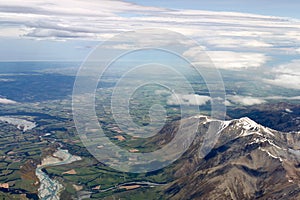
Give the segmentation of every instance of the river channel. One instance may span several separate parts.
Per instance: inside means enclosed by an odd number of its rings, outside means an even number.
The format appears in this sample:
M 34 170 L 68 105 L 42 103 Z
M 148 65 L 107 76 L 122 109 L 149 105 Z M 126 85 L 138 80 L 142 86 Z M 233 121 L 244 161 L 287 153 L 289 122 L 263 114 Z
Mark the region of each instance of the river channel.
M 61 199 L 59 197 L 60 193 L 63 189 L 63 185 L 61 184 L 56 180 L 54 180 L 50 179 L 48 175 L 41 170 L 44 168 L 50 166 L 56 166 L 65 164 L 69 164 L 76 161 L 80 160 L 82 159 L 78 156 L 71 155 L 67 150 L 58 149 L 52 156 L 49 156 L 42 161 L 42 164 L 37 166 L 35 173 L 39 180 L 40 184 L 40 186 L 38 190 L 38 195 L 41 200 L 57 200 Z

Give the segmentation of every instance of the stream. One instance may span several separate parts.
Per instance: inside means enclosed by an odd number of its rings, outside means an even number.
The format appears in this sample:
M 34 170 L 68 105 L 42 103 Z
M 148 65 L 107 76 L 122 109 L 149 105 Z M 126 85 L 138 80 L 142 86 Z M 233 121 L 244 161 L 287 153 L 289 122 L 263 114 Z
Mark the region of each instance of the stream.
M 78 156 L 71 155 L 67 150 L 58 149 L 53 155 L 54 156 L 49 156 L 42 161 L 42 164 L 37 166 L 35 173 L 38 178 L 40 182 L 40 186 L 38 190 L 38 195 L 41 200 L 60 200 L 59 195 L 60 193 L 63 189 L 63 185 L 61 184 L 56 180 L 54 180 L 50 179 L 48 175 L 41 170 L 44 168 L 50 166 L 54 166 L 66 164 L 69 164 L 76 161 L 80 160 L 82 159 Z

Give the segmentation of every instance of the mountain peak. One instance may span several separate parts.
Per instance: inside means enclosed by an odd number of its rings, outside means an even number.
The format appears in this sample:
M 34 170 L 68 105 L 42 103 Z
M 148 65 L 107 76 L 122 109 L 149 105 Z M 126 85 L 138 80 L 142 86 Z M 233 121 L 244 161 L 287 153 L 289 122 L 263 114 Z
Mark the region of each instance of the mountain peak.
M 259 124 L 247 117 L 225 121 L 211 118 L 203 115 L 198 115 L 194 117 L 199 119 L 199 126 L 198 133 L 193 144 L 177 164 L 175 175 L 179 178 L 166 186 L 165 192 L 170 199 L 300 199 L 300 152 L 299 143 L 300 139 L 299 132 L 281 132 L 263 126 Z M 209 125 L 215 126 L 219 137 L 209 153 L 203 157 L 199 157 L 197 153 L 203 142 L 205 137 L 204 133 L 208 130 Z M 189 184 L 185 183 L 189 180 Z

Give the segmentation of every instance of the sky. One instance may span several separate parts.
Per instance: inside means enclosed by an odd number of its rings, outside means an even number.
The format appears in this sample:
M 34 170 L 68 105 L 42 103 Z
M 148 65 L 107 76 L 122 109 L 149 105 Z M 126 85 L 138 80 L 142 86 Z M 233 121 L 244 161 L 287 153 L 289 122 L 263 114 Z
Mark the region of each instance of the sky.
M 238 12 L 258 14 L 265 15 L 278 16 L 296 18 L 300 18 L 300 11 L 299 13 L 300 2 L 297 0 L 289 0 L 285 1 L 279 0 L 211 0 L 207 1 L 191 0 L 184 0 L 186 1 L 178 0 L 167 1 L 157 0 L 134 0 L 130 1 L 138 4 L 149 6 L 153 6 L 164 7 L 175 9 L 191 9 L 204 10 L 219 11 Z
M 143 1 L 99 0 L 30 0 L 26 1 L 20 0 L 0 1 L 0 61 L 60 60 L 73 61 L 83 61 L 98 44 L 118 34 L 128 31 L 147 28 L 159 28 L 177 32 L 195 40 L 207 53 L 217 68 L 228 70 L 268 69 L 273 78 L 266 78 L 265 82 L 293 89 L 300 89 L 300 26 L 299 1 L 295 0 L 282 1 L 278 0 L 254 0 L 250 1 L 238 0 L 228 0 L 224 1 L 216 0 L 205 1 L 179 0 L 166 1 L 148 0 Z M 182 54 L 188 58 L 197 59 L 197 47 L 191 47 Z M 110 47 L 124 49 L 129 47 L 121 43 Z M 167 42 L 162 40 L 147 41 L 153 43 Z

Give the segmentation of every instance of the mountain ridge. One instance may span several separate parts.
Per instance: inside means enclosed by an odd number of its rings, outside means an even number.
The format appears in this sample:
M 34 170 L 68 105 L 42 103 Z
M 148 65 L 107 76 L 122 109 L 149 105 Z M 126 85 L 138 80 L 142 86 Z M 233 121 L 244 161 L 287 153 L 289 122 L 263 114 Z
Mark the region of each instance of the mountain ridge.
M 188 150 L 178 162 L 176 162 L 174 176 L 178 178 L 164 187 L 164 195 L 171 199 L 284 199 L 300 199 L 300 160 L 299 131 L 287 132 L 281 132 L 263 126 L 259 124 L 247 117 L 225 121 L 213 119 L 203 115 L 200 115 L 189 118 L 199 118 L 199 129 L 193 143 Z M 217 142 L 208 154 L 199 158 L 199 144 L 204 141 L 205 136 L 205 132 L 212 123 L 219 123 L 219 133 Z

